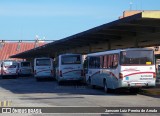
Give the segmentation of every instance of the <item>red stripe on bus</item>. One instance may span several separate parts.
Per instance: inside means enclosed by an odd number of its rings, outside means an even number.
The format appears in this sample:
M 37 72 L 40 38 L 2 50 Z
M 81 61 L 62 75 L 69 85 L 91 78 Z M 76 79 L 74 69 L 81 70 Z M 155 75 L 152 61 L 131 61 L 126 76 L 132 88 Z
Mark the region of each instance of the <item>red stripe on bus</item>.
M 38 73 L 46 71 L 50 71 L 50 69 L 48 70 L 42 70 L 35 73 Z
M 139 71 L 141 70 L 132 69 L 128 69 L 126 70 L 122 70 L 122 72 L 127 71 Z
M 78 71 L 82 71 L 80 70 L 73 70 L 69 71 L 62 73 L 65 74 L 71 72 Z
M 118 80 L 118 76 L 117 78 L 116 75 L 114 73 L 110 72 L 109 73 Z
M 142 74 L 147 73 L 154 74 L 156 72 L 136 72 L 138 73 L 133 73 L 125 75 L 124 76 L 124 77 L 134 75 L 138 74 Z
M 116 78 L 118 81 L 118 79 L 115 74 L 111 72 L 106 72 Z M 100 73 L 100 71 L 97 72 L 92 75 L 91 76 L 91 77 L 95 75 Z
M 91 77 L 95 75 L 100 73 L 100 71 L 96 72 L 95 73 L 91 75 Z

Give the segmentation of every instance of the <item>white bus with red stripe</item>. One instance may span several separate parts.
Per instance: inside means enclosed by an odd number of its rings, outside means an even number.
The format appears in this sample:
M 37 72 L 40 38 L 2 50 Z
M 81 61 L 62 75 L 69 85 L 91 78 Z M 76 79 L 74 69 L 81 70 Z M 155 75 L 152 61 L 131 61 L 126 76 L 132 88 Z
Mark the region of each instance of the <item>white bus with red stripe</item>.
M 53 59 L 51 58 L 35 58 L 34 61 L 34 77 L 38 80 L 42 79 L 47 78 L 53 79 L 54 78 L 54 74 Z
M 82 55 L 80 54 L 61 54 L 63 55 L 59 55 L 55 60 L 56 68 L 56 78 L 59 84 L 61 83 L 59 82 L 66 81 L 72 81 L 70 80 L 78 81 L 82 81 L 84 79 L 83 76 L 83 70 Z
M 132 92 L 142 87 L 150 87 L 155 86 L 156 78 L 155 62 L 154 57 L 154 53 L 152 49 L 144 48 L 131 48 L 129 49 L 124 49 L 114 50 L 96 53 L 88 54 L 86 59 L 84 63 L 85 71 L 86 82 L 92 86 L 100 86 L 105 88 L 103 89 L 107 92 L 108 89 L 129 88 Z
M 16 61 L 10 60 L 4 60 L 6 61 L 2 61 L 1 66 L 1 74 L 2 78 L 17 78 L 18 76 L 18 63 Z

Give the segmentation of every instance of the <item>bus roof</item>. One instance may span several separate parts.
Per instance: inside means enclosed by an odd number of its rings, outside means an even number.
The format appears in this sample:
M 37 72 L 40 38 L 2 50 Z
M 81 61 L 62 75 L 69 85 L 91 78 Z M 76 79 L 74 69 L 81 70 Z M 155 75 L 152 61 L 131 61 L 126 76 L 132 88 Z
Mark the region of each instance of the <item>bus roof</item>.
M 19 63 L 29 62 L 30 64 L 30 61 L 22 61 Z
M 82 54 L 77 54 L 71 53 L 67 53 L 65 54 L 61 54 L 58 56 L 70 55 L 80 55 Z
M 1 62 L 16 62 L 18 61 L 12 60 L 4 60 Z
M 86 55 L 88 56 L 101 55 L 105 54 L 118 53 L 121 51 L 135 50 L 154 50 L 150 48 L 126 48 L 128 49 L 123 49 L 111 50 L 102 52 L 98 52 L 89 54 Z
M 34 58 L 37 59 L 53 59 L 49 57 L 40 57 L 38 58 Z

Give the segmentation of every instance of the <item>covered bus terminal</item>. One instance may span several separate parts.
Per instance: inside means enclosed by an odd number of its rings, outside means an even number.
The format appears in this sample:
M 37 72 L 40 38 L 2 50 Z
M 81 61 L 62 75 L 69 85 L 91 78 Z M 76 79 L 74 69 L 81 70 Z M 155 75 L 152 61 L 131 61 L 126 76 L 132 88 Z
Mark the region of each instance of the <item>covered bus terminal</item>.
M 62 113 L 70 108 L 72 113 L 67 115 L 73 115 L 74 110 L 74 106 L 83 111 L 84 108 L 90 108 L 94 107 L 98 108 L 119 108 L 124 109 L 128 107 L 131 108 L 136 108 L 135 110 L 143 108 L 151 109 L 155 109 L 160 107 L 160 95 L 159 88 L 154 88 L 149 90 L 148 93 L 142 93 L 146 91 L 146 88 L 140 93 L 134 94 L 122 92 L 123 93 L 106 93 L 100 88 L 93 89 L 86 85 L 85 84 L 79 85 L 72 83 L 74 85 L 65 85 L 61 86 L 55 81 L 49 81 L 37 82 L 33 76 L 28 77 L 20 77 L 16 79 L 6 79 L 0 80 L 0 99 L 0 107 L 4 108 L 4 107 L 8 108 L 10 107 L 15 109 L 19 108 L 46 108 L 50 107 L 52 111 L 57 111 L 54 109 L 59 108 L 59 114 L 55 115 L 65 115 L 60 113 Z M 33 49 L 20 53 L 19 53 L 9 57 L 14 58 L 19 58 L 26 59 L 31 61 L 36 57 L 50 57 L 54 58 L 60 54 L 67 53 L 76 53 L 85 54 L 102 51 L 109 50 L 124 48 L 134 48 L 149 47 L 153 48 L 159 46 L 160 46 L 160 11 L 143 11 L 131 16 L 122 18 L 112 22 L 105 24 L 99 26 L 77 34 L 55 41 Z M 85 109 L 92 115 L 97 109 Z M 153 94 L 149 93 L 151 91 L 152 92 L 156 89 L 159 93 L 155 95 Z M 154 114 L 159 116 L 159 113 L 149 112 L 149 115 Z M 158 50 L 155 57 L 160 58 L 159 51 Z M 146 115 L 147 112 L 141 112 L 141 116 Z M 95 114 L 95 116 L 103 116 L 100 114 Z M 106 114 L 114 114 L 114 112 L 110 112 Z M 137 112 L 131 112 L 138 116 Z M 117 113 L 116 113 L 116 115 L 122 115 Z M 80 115 L 84 115 L 82 112 Z M 52 115 L 51 113 L 47 115 Z M 127 115 L 121 114 L 126 116 Z
M 80 33 L 64 38 L 56 41 L 24 52 L 11 56 L 11 58 L 21 58 L 30 60 L 36 57 L 51 57 L 53 58 L 60 54 L 65 53 L 76 53 L 85 54 L 102 51 L 116 49 L 125 48 L 150 47 L 159 46 L 160 44 L 160 11 L 143 11 L 134 15 L 122 18 L 109 23 L 107 23 Z M 159 57 L 158 53 L 155 57 Z

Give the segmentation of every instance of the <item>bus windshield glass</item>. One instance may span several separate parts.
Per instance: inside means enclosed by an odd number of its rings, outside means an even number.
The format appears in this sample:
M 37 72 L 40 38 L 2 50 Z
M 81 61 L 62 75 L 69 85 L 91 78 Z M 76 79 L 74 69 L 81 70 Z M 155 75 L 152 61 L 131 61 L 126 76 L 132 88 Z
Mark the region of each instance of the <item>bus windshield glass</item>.
M 130 50 L 126 51 L 122 51 L 120 54 L 121 57 L 120 58 L 121 65 L 150 65 L 154 64 L 154 54 L 152 50 Z
M 11 61 L 5 61 L 4 64 L 4 66 L 10 66 L 14 63 Z
M 62 59 L 62 65 L 69 64 L 81 64 L 81 59 L 80 55 L 65 55 L 67 56 L 62 56 L 61 61 Z
M 37 59 L 36 62 L 36 66 L 51 66 L 51 62 L 50 59 Z
M 21 62 L 21 66 L 24 67 L 30 67 L 30 62 Z

